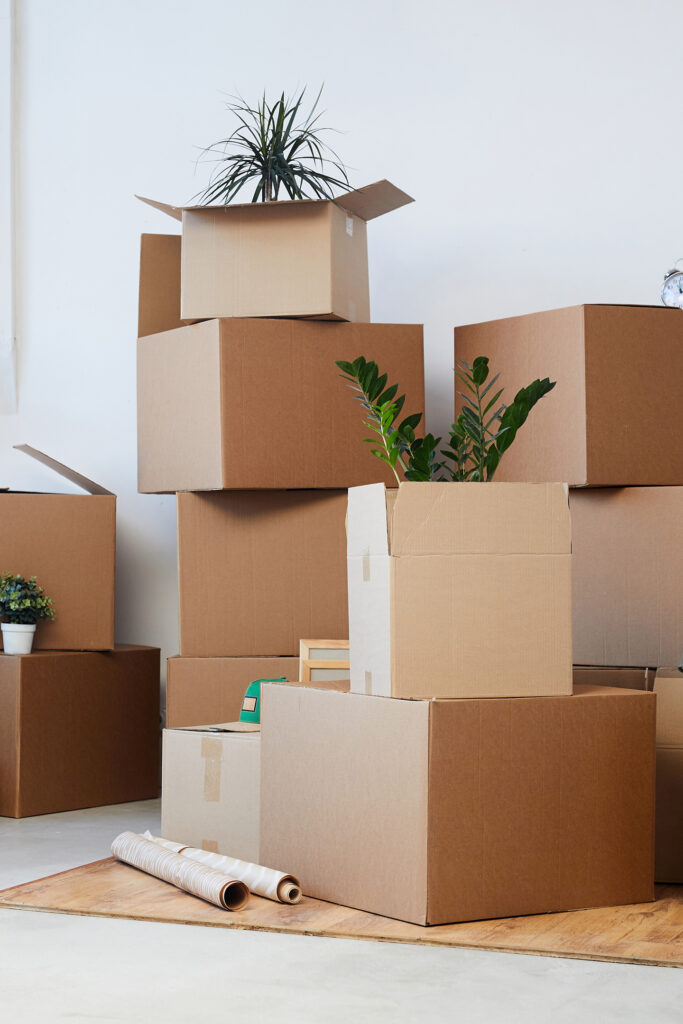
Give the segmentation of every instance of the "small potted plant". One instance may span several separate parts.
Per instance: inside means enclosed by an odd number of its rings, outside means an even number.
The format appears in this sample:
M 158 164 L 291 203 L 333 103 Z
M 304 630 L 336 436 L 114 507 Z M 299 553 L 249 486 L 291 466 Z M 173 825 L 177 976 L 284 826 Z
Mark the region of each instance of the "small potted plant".
M 42 619 L 54 619 L 55 615 L 52 599 L 45 595 L 43 588 L 38 585 L 35 576 L 28 578 L 10 573 L 6 573 L 0 576 L 0 613 L 3 644 L 5 654 L 27 654 L 31 652 L 37 622 Z

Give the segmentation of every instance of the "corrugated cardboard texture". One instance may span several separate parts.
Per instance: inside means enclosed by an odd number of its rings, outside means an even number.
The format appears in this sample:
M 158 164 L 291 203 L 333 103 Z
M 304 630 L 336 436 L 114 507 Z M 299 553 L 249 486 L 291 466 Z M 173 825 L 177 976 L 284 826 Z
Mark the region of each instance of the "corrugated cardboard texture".
M 210 850 L 259 864 L 260 733 L 234 732 L 218 733 L 165 729 L 163 736 L 162 837 L 193 847 Z
M 573 673 L 574 684 L 588 684 L 606 686 L 614 686 L 622 688 L 640 690 L 653 690 L 656 669 L 650 668 L 633 668 L 578 666 L 574 666 Z
M 533 696 L 571 693 L 571 530 L 565 490 L 562 484 L 525 485 L 491 484 L 487 488 L 454 484 L 402 483 L 392 507 L 386 514 L 380 488 L 373 486 L 351 490 L 348 521 L 351 690 L 404 698 Z M 385 516 L 389 514 L 389 556 L 380 553 L 387 548 Z
M 654 684 L 657 703 L 657 771 L 655 879 L 661 882 L 683 883 L 683 673 L 676 669 L 658 669 Z
M 574 662 L 581 665 L 657 666 L 679 664 L 683 648 L 683 487 L 653 487 L 648 488 L 600 489 L 570 492 L 573 536 L 573 594 Z
M 0 815 L 19 817 L 157 797 L 158 793 L 159 721 L 160 678 L 158 649 L 120 645 L 112 653 L 37 652 L 27 656 L 0 656 Z
M 328 692 L 270 684 L 264 687 L 262 720 L 261 862 L 281 865 L 301 879 L 306 895 L 423 924 L 426 910 L 427 835 L 428 704 Z
M 39 622 L 35 636 L 34 649 L 69 650 L 106 650 L 114 647 L 114 602 L 116 498 L 110 495 L 33 494 L 0 492 L 0 571 L 37 577 L 39 583 L 54 602 L 56 620 Z
M 579 686 L 574 696 L 529 699 L 410 702 L 273 685 L 266 687 L 262 723 L 261 855 L 266 862 L 285 863 L 305 880 L 306 894 L 390 917 L 433 924 L 652 900 L 653 894 L 654 766 L 655 699 L 651 693 Z
M 335 359 L 353 360 L 361 353 L 374 360 L 406 394 L 406 410 L 424 410 L 423 333 L 421 325 L 357 324 L 238 318 L 205 323 L 141 339 L 138 343 L 138 485 L 141 492 L 230 489 L 336 488 L 382 480 L 390 487 L 396 482 L 392 472 L 373 457 L 363 441 L 367 434 L 360 405 L 340 378 Z
M 180 311 L 181 235 L 165 235 L 143 234 L 141 238 L 138 317 L 138 337 L 168 331 L 181 326 Z
M 178 495 L 178 522 L 181 655 L 188 657 L 297 655 L 300 637 L 346 637 L 348 632 L 345 538 L 346 491 L 242 491 Z
M 538 404 L 500 464 L 496 480 L 562 480 L 576 486 L 603 486 L 683 484 L 683 435 L 679 428 L 679 382 L 683 373 L 683 320 L 676 310 L 659 307 L 585 305 L 455 328 L 455 359 L 470 362 L 479 355 L 488 355 L 493 373 L 500 372 L 506 401 L 537 377 L 557 380 L 556 388 Z M 456 408 L 460 409 L 462 384 L 456 379 Z M 666 367 L 666 373 L 652 373 L 652 366 Z
M 429 922 L 433 924 L 456 920 L 512 916 L 645 901 L 653 898 L 653 855 L 652 846 L 654 769 L 653 746 L 654 702 L 647 693 L 579 686 L 571 698 L 546 698 L 524 701 L 441 701 L 431 704 L 429 836 Z
M 239 717 L 245 691 L 250 682 L 257 679 L 283 677 L 290 680 L 297 680 L 299 671 L 299 661 L 297 657 L 279 658 L 197 658 L 174 657 L 167 660 L 166 710 L 166 724 L 168 728 L 174 728 L 221 722 L 236 721 Z

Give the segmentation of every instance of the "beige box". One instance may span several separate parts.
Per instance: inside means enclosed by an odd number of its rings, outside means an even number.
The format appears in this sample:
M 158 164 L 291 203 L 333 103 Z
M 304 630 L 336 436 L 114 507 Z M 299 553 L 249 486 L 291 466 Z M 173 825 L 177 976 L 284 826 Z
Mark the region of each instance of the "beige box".
M 360 354 L 377 362 L 392 382 L 399 382 L 406 395 L 406 408 L 418 413 L 424 411 L 423 333 L 421 325 L 327 323 L 286 320 L 236 318 L 210 321 L 138 339 L 138 489 L 144 493 L 231 489 L 337 488 L 380 480 L 390 486 L 396 482 L 392 471 L 374 458 L 364 440 L 368 431 L 356 396 L 342 383 L 335 360 L 353 360 Z
M 571 532 L 566 490 L 562 484 L 524 484 L 406 483 L 389 492 L 380 484 L 349 489 L 347 524 L 351 691 L 402 698 L 524 696 L 570 694 L 572 687 L 571 636 Z
M 29 577 L 34 576 L 54 603 L 55 619 L 39 621 L 35 635 L 33 650 L 111 650 L 114 646 L 114 610 L 116 519 L 116 497 L 104 488 L 28 445 L 15 446 L 87 493 L 82 494 L 38 493 L 0 491 L 0 571 Z
M 574 663 L 578 665 L 645 666 L 678 665 L 683 650 L 683 487 L 629 487 L 570 491 L 573 539 L 573 585 Z
M 147 199 L 143 201 L 182 222 L 181 285 L 180 316 L 183 321 L 224 317 L 313 317 L 363 322 L 370 321 L 366 222 L 413 201 L 386 179 L 329 200 L 313 199 L 259 203 L 237 203 L 220 206 L 175 207 Z M 149 314 L 141 308 L 140 319 L 144 324 Z M 173 290 L 168 297 L 173 303 Z
M 265 686 L 262 712 L 260 857 L 266 864 L 286 864 L 300 879 L 308 896 L 423 925 L 644 902 L 653 899 L 654 763 L 655 700 L 652 694 L 605 687 L 577 687 L 575 695 L 518 699 L 408 701 L 271 684 Z
M 245 723 L 233 722 L 220 725 L 163 730 L 162 797 L 161 828 L 163 837 L 185 845 L 221 853 L 259 864 L 259 824 L 260 736 L 259 727 Z
M 509 402 L 519 389 L 539 377 L 557 380 L 556 388 L 536 406 L 501 463 L 495 478 L 502 481 L 530 481 L 563 480 L 574 486 L 683 485 L 683 432 L 680 428 L 680 390 L 683 377 L 683 320 L 679 310 L 661 307 L 608 305 L 583 305 L 455 328 L 455 359 L 472 363 L 477 356 L 489 356 L 492 373 L 500 373 L 500 385 L 505 387 L 503 399 Z M 460 411 L 462 384 L 455 378 L 456 410 Z

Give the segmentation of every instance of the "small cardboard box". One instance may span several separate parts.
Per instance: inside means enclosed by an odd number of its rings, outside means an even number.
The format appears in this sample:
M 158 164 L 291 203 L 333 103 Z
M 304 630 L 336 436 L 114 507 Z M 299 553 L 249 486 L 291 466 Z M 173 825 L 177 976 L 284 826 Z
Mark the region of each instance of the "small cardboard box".
M 385 179 L 358 190 L 350 191 L 331 200 L 318 199 L 205 206 L 177 207 L 138 197 L 182 223 L 181 284 L 181 319 L 190 320 L 229 317 L 313 317 L 368 322 L 370 317 L 366 222 L 414 201 Z M 147 313 L 141 309 L 141 320 Z
M 259 679 L 281 678 L 297 683 L 299 674 L 299 659 L 294 657 L 253 657 L 189 658 L 180 656 L 169 658 L 167 664 L 166 709 L 166 728 L 176 728 L 239 720 L 244 694 L 250 682 Z M 347 679 L 299 685 L 313 685 L 317 688 L 329 688 L 347 692 L 350 686 Z
M 348 636 L 345 538 L 346 491 L 337 490 L 305 491 L 244 491 L 177 494 L 180 609 L 180 652 L 183 657 L 297 656 L 300 637 Z
M 495 478 L 502 481 L 565 480 L 572 486 L 683 485 L 683 432 L 679 429 L 680 381 L 683 376 L 683 321 L 679 310 L 661 307 L 606 305 L 583 305 L 455 328 L 455 359 L 471 362 L 479 355 L 489 356 L 492 373 L 499 373 L 507 401 L 534 379 L 549 377 L 557 382 L 555 389 L 537 405 L 501 462 Z M 455 378 L 456 410 L 461 408 L 462 383 Z
M 654 759 L 655 700 L 652 694 L 605 687 L 577 687 L 574 696 L 518 699 L 407 701 L 270 684 L 265 687 L 262 718 L 260 855 L 264 863 L 286 863 L 301 881 L 308 896 L 423 925 L 645 902 L 653 899 Z
M 574 663 L 580 665 L 657 666 L 679 664 L 683 648 L 683 486 L 570 490 L 573 537 L 573 591 Z
M 85 494 L 35 493 L 0 491 L 0 572 L 34 576 L 54 603 L 55 621 L 44 620 L 38 623 L 33 646 L 35 650 L 111 650 L 114 646 L 114 609 L 116 518 L 116 497 L 101 486 L 27 445 L 15 446 L 83 490 Z
M 342 383 L 335 359 L 352 360 L 362 353 L 405 390 L 407 412 L 424 412 L 424 387 L 422 326 L 414 325 L 328 323 L 261 319 L 225 319 L 211 321 L 141 338 L 138 342 L 138 488 L 143 493 L 231 489 L 337 488 L 383 480 L 390 487 L 396 480 L 391 470 L 375 459 L 362 441 L 369 434 L 356 396 Z
M 180 283 L 181 239 L 180 235 L 165 235 L 143 234 L 141 237 L 138 318 L 138 337 L 169 331 L 183 325 L 180 315 Z
M 159 789 L 160 689 L 160 653 L 157 648 L 121 645 L 108 653 L 42 651 L 23 656 L 0 654 L 0 816 L 20 817 L 132 801 L 157 798 Z
M 161 829 L 163 837 L 190 846 L 224 854 L 259 864 L 260 727 L 247 723 L 233 722 L 217 725 L 163 730 L 163 772 Z
M 351 691 L 405 698 L 524 696 L 570 694 L 572 686 L 571 639 L 571 532 L 566 490 L 562 484 L 402 483 L 396 491 L 386 491 L 382 484 L 350 489 L 347 521 Z

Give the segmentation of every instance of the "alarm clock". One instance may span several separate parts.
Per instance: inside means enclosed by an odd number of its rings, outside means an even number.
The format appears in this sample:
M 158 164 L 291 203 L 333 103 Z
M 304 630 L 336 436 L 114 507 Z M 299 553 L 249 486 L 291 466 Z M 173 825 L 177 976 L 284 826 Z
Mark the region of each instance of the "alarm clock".
M 661 298 L 664 305 L 666 306 L 683 309 L 683 270 L 678 269 L 678 264 L 682 260 L 678 260 L 672 269 L 665 274 L 664 281 L 661 292 Z

